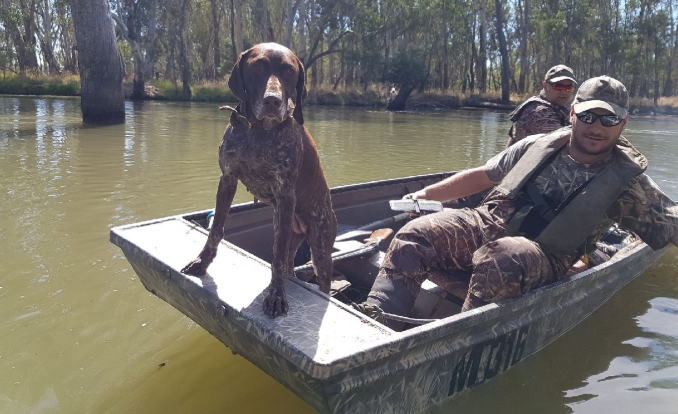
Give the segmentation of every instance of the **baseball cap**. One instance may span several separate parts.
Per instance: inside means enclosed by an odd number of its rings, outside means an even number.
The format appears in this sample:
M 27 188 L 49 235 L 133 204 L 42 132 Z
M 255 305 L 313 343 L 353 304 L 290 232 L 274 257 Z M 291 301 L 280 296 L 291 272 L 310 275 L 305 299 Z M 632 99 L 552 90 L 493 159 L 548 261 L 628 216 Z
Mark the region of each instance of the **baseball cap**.
M 572 81 L 576 84 L 577 82 L 574 77 L 574 73 L 573 73 L 572 69 L 564 65 L 556 65 L 547 71 L 545 76 L 544 81 L 549 82 L 557 82 L 563 80 L 568 79 Z
M 629 107 L 629 94 L 625 86 L 619 81 L 608 76 L 602 76 L 589 79 L 580 86 L 573 103 L 573 108 L 576 114 L 592 109 L 597 108 L 605 109 L 612 112 L 621 118 L 626 118 Z

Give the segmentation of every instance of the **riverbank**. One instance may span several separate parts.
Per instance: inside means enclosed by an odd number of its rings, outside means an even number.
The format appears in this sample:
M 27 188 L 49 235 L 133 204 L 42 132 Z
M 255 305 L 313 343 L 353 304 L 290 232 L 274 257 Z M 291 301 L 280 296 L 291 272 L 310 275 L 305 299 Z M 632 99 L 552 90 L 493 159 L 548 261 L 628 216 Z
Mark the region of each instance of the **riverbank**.
M 494 92 L 483 94 L 466 94 L 455 92 L 445 92 L 437 90 L 411 94 L 407 104 L 408 109 L 441 109 L 480 108 L 504 110 L 510 110 L 531 96 L 528 94 L 512 94 L 508 105 L 502 103 L 500 93 Z M 0 79 L 0 95 L 18 95 L 39 96 L 43 95 L 62 96 L 80 96 L 80 81 L 78 75 L 64 76 L 13 76 Z M 320 87 L 309 90 L 305 105 L 372 107 L 386 108 L 388 100 L 388 87 L 374 84 L 367 88 L 342 88 Z M 205 82 L 191 86 L 191 101 L 200 102 L 233 103 L 238 102 L 229 89 L 226 81 Z M 678 97 L 661 97 L 656 107 L 651 99 L 637 98 L 631 99 L 630 110 L 633 115 L 652 116 L 661 115 L 678 116 Z M 151 80 L 146 85 L 144 99 L 154 100 L 185 101 L 181 84 L 166 80 Z M 126 98 L 130 100 L 132 93 L 132 84 L 131 80 L 122 82 Z

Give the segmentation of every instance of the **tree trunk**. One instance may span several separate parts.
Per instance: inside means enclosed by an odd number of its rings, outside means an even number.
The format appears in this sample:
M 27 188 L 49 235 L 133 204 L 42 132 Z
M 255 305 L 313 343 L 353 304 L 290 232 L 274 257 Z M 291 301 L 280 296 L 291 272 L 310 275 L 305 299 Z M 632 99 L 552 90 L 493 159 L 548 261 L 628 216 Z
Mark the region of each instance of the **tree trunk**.
M 447 0 L 443 0 L 442 18 L 443 30 L 443 52 L 444 56 L 443 73 L 443 83 L 442 88 L 445 92 L 449 87 L 449 66 L 450 62 L 449 57 L 448 42 L 449 36 L 448 32 L 447 11 Z M 427 34 L 429 33 L 427 30 Z M 428 36 L 427 39 L 428 42 Z
M 285 33 L 283 43 L 284 46 L 291 49 L 291 45 L 293 29 L 295 11 L 294 6 L 295 0 L 286 0 L 285 11 Z
M 471 49 L 471 59 L 469 69 L 469 85 L 470 93 L 474 95 L 475 87 L 475 64 L 477 64 L 477 53 L 475 45 L 476 23 L 476 19 L 474 15 L 474 19 L 472 27 L 472 33 L 470 45 Z
M 212 13 L 213 21 L 213 28 L 214 34 L 213 43 L 214 65 L 214 70 L 213 77 L 216 81 L 220 76 L 219 70 L 221 65 L 220 42 L 219 31 L 220 33 L 220 22 L 221 18 L 219 15 L 219 10 L 217 6 L 217 0 L 210 0 L 211 4 Z
M 121 56 L 117 46 L 113 22 L 110 15 L 108 2 L 104 0 L 72 0 L 70 1 L 78 49 L 78 56 L 81 81 L 81 107 L 84 123 L 123 123 L 125 118 L 124 103 L 124 94 L 122 88 L 123 69 Z
M 344 63 L 343 54 L 342 54 L 340 58 L 341 60 L 340 64 L 341 68 L 340 74 L 334 82 L 333 87 L 334 88 L 331 89 L 336 90 L 344 75 L 345 67 Z
M 529 69 L 528 58 L 528 46 L 529 24 L 529 0 L 523 0 L 522 19 L 522 23 L 520 51 L 520 73 L 518 85 L 518 89 L 519 93 L 526 93 L 526 88 L 527 74 Z
M 29 4 L 29 8 L 28 12 L 25 16 L 24 23 L 24 43 L 26 46 L 26 54 L 25 59 L 26 69 L 29 71 L 38 71 L 39 67 L 36 53 L 37 49 L 36 32 L 36 0 L 31 0 Z
M 63 61 L 63 69 L 65 72 L 74 73 L 77 71 L 76 63 L 77 59 L 74 52 L 74 41 L 71 35 L 72 31 L 69 23 L 69 25 L 61 29 L 58 35 L 58 40 L 61 46 Z M 59 2 L 55 4 L 54 10 L 60 21 L 68 21 L 72 23 L 72 19 L 65 17 L 70 14 L 70 10 L 67 11 L 67 4 Z
M 395 98 L 391 101 L 389 103 L 387 107 L 388 110 L 395 111 L 404 110 L 406 106 L 407 101 L 414 89 L 414 87 L 402 87 L 398 92 Z
M 388 30 L 384 40 L 385 44 L 384 60 L 384 64 L 382 74 L 382 78 L 381 83 L 385 83 L 388 75 L 388 71 L 390 56 L 390 41 L 388 32 Z
M 19 67 L 20 73 L 31 72 L 37 71 L 38 67 L 36 52 L 35 34 L 34 25 L 35 0 L 32 0 L 28 7 L 22 3 L 22 9 L 28 8 L 29 11 L 26 18 L 23 20 L 24 28 L 24 33 L 19 29 L 19 22 L 12 18 L 7 19 L 3 19 L 3 24 L 6 24 L 5 31 L 11 32 L 13 41 L 16 51 L 16 57 Z M 1 5 L 0 10 L 12 12 L 8 1 L 3 1 Z
M 243 21 L 242 12 L 242 0 L 234 0 L 234 7 L 235 11 L 234 18 L 235 44 L 236 42 L 236 59 L 239 54 L 243 52 L 243 29 L 242 25 Z
M 659 55 L 660 51 L 659 50 L 660 46 L 659 44 L 660 40 L 658 36 L 655 36 L 654 65 L 654 83 L 653 88 L 654 90 L 653 103 L 656 108 L 658 105 L 658 100 L 660 95 L 659 88 Z
M 49 74 L 59 74 L 60 70 L 54 54 L 54 42 L 52 38 L 52 13 L 50 10 L 50 4 L 49 0 L 42 0 L 38 5 L 40 14 L 42 18 L 42 31 L 37 31 L 40 42 L 40 46 L 44 60 L 47 65 Z
M 180 60 L 182 75 L 182 95 L 183 99 L 190 100 L 191 96 L 190 81 L 190 65 L 187 54 L 185 28 L 187 5 L 192 0 L 183 0 L 182 2 L 179 20 L 178 34 L 179 38 L 179 46 Z
M 496 29 L 498 38 L 501 57 L 501 77 L 502 101 L 505 105 L 510 103 L 510 97 L 509 60 L 507 43 L 503 27 L 503 14 L 501 0 L 495 0 L 496 18 Z
M 299 44 L 297 52 L 299 58 L 302 62 L 306 61 L 306 26 L 306 13 L 305 0 L 301 0 L 299 7 L 299 19 L 298 24 L 299 40 Z
M 674 92 L 674 85 L 672 72 L 675 57 L 678 51 L 678 42 L 674 18 L 673 17 L 673 2 L 669 1 L 669 15 L 670 37 L 669 35 L 670 43 L 670 49 L 668 50 L 666 75 L 662 93 L 664 97 L 672 96 Z
M 234 4 L 235 0 L 231 0 L 230 5 L 230 27 L 231 39 L 232 59 L 233 63 L 237 61 L 238 54 L 236 46 L 235 33 L 235 8 Z
M 262 14 L 261 19 L 261 34 L 263 42 L 270 42 L 274 41 L 272 34 L 272 29 L 270 26 L 270 21 L 267 4 L 266 0 L 261 0 L 261 10 Z
M 134 80 L 132 99 L 143 99 L 145 96 L 145 81 L 153 76 L 153 69 L 155 65 L 156 56 L 158 49 L 157 16 L 158 4 L 158 0 L 151 0 L 147 5 L 148 9 L 147 22 L 143 24 L 147 27 L 146 31 L 142 29 L 142 19 L 137 9 L 138 5 L 131 3 L 126 3 L 126 9 L 123 15 L 123 10 L 118 9 L 118 13 L 110 15 L 116 23 L 130 47 L 134 58 Z
M 479 67 L 478 82 L 478 88 L 481 93 L 486 93 L 487 89 L 487 60 L 486 51 L 487 47 L 486 42 L 486 0 L 480 0 L 481 5 L 479 13 L 480 19 L 478 31 L 479 33 L 479 50 L 477 62 L 477 66 Z

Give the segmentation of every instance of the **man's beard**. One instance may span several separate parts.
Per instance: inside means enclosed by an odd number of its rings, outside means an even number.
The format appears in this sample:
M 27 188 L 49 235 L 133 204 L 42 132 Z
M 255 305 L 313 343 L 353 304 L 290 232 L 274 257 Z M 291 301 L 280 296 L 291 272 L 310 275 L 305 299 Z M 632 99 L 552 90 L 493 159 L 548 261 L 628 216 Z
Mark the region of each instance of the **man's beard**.
M 571 142 L 572 146 L 580 152 L 587 155 L 596 156 L 606 154 L 612 151 L 616 144 L 616 140 L 611 142 L 611 143 L 604 147 L 599 150 L 593 151 L 586 148 L 580 143 L 580 139 L 573 135 Z M 582 141 L 587 138 L 581 137 Z

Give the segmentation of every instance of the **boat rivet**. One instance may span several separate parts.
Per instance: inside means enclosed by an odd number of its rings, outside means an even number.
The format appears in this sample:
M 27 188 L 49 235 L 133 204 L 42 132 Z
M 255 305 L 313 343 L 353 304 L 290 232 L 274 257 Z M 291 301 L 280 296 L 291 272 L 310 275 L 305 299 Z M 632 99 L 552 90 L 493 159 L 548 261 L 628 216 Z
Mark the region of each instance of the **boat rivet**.
M 166 268 L 163 273 L 165 277 L 170 278 L 171 278 L 171 270 L 168 268 Z

